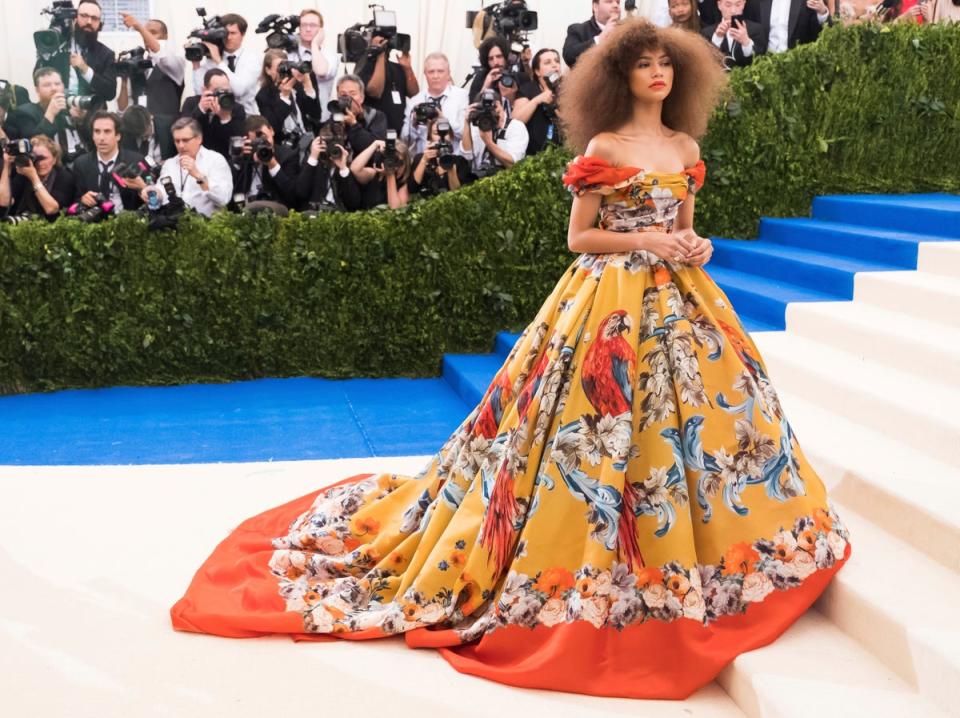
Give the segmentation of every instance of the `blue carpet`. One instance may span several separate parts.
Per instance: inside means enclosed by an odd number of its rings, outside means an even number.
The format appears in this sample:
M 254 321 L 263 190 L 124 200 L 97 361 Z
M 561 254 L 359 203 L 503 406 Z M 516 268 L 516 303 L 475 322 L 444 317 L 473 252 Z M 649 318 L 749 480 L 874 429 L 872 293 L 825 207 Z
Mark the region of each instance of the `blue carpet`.
M 299 378 L 258 380 L 231 384 L 77 390 L 0 398 L 0 465 L 52 465 L 179 463 L 263 461 L 432 454 L 439 449 L 470 409 L 443 379 L 360 379 L 343 381 Z

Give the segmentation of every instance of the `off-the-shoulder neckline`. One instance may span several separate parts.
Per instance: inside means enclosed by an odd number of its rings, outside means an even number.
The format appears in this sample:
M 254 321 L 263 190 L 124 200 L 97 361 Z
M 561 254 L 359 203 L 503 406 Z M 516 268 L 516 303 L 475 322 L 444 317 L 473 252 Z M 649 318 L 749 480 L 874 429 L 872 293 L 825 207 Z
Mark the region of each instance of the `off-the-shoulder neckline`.
M 615 165 L 611 164 L 606 160 L 597 156 L 578 155 L 573 162 L 584 161 L 590 161 L 600 163 L 612 169 L 632 172 L 632 177 L 638 174 L 665 175 L 681 175 L 689 171 L 694 169 L 699 165 L 704 163 L 702 159 L 698 160 L 693 166 L 677 171 L 669 171 L 649 170 L 638 167 L 623 165 Z

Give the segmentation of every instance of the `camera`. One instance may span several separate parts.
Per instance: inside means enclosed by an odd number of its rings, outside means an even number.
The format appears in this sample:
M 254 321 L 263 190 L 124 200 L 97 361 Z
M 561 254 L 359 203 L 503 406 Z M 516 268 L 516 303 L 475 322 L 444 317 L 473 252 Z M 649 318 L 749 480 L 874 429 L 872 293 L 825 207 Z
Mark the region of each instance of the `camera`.
M 269 33 L 266 38 L 266 43 L 269 49 L 281 49 L 287 52 L 292 52 L 296 50 L 299 44 L 293 33 L 299 27 L 300 21 L 299 16 L 293 15 L 284 17 L 277 14 L 270 14 L 262 20 L 255 30 L 257 34 Z
M 322 160 L 332 159 L 339 160 L 342 156 L 342 152 L 341 147 L 346 145 L 346 135 L 344 123 L 344 116 L 342 112 L 334 112 L 330 120 L 321 125 L 319 135 L 326 143 L 327 149 L 325 153 L 320 155 Z
M 356 63 L 365 58 L 375 58 L 381 51 L 394 49 L 404 53 L 410 52 L 411 44 L 411 37 L 407 34 L 397 33 L 396 13 L 390 11 L 386 11 L 381 8 L 373 11 L 373 22 L 368 24 L 356 23 L 339 36 L 337 46 L 345 62 Z M 381 47 L 372 46 L 371 42 L 374 37 L 383 37 L 388 41 Z
M 416 125 L 425 124 L 438 118 L 441 111 L 440 103 L 437 99 L 433 99 L 417 104 L 414 108 L 414 119 Z
M 151 59 L 146 56 L 146 49 L 142 47 L 138 47 L 127 51 L 120 52 L 115 63 L 115 68 L 119 76 L 123 78 L 128 78 L 145 73 L 145 71 L 153 67 L 153 63 Z
M 146 184 L 153 184 L 161 168 L 149 158 L 145 158 L 134 164 L 118 164 L 114 170 L 114 174 L 124 180 L 131 179 L 142 178 Z
M 7 112 L 16 107 L 17 104 L 16 91 L 15 85 L 5 80 L 0 80 L 0 107 Z
M 469 10 L 466 15 L 466 28 L 474 29 L 479 26 L 483 38 L 493 35 L 499 35 L 512 41 L 516 41 L 526 38 L 527 34 L 538 29 L 538 17 L 537 12 L 528 10 L 525 0 L 507 0 L 490 5 L 478 12 Z
M 274 150 L 269 140 L 263 137 L 257 137 L 251 141 L 251 152 L 261 163 L 266 164 L 274 157 Z
M 29 213 L 14 215 L 2 217 L 2 222 L 8 224 L 15 225 L 23 223 L 33 219 L 37 219 L 38 215 L 29 214 Z
M 541 105 L 544 113 L 551 123 L 556 124 L 559 118 L 557 110 L 558 106 L 556 100 L 556 94 L 558 91 L 561 77 L 559 72 L 554 72 L 543 78 L 544 82 L 550 90 L 555 96 L 554 102 Z
M 286 79 L 293 77 L 293 72 L 296 71 L 302 74 L 309 74 L 312 70 L 312 62 L 305 60 L 297 63 L 284 60 L 280 62 L 277 68 L 279 78 Z
M 73 25 L 74 21 L 77 17 L 77 11 L 71 0 L 55 0 L 50 7 L 41 10 L 41 14 L 51 15 L 49 29 L 38 31 L 33 34 L 34 42 L 38 53 L 45 59 L 53 55 L 66 51 L 71 44 Z
M 478 127 L 479 131 L 486 132 L 491 131 L 499 125 L 495 109 L 498 102 L 496 91 L 489 89 L 481 91 L 479 107 L 473 110 L 469 116 L 469 122 Z
M 436 127 L 439 136 L 439 140 L 434 144 L 437 151 L 437 164 L 448 171 L 454 164 L 455 158 L 452 141 L 453 135 L 452 128 L 448 120 L 438 120 Z
M 115 207 L 114 203 L 101 193 L 97 193 L 93 207 L 86 207 L 79 202 L 72 205 L 67 209 L 67 216 L 74 217 L 85 223 L 95 223 L 106 219 L 113 211 Z
M 14 166 L 22 168 L 29 166 L 34 161 L 34 157 L 32 145 L 30 141 L 25 139 L 7 141 L 4 145 L 3 149 L 6 154 L 14 158 Z
M 230 138 L 229 151 L 229 158 L 232 164 L 238 165 L 245 160 L 245 147 L 246 139 L 242 136 L 233 136 Z
M 212 95 L 219 103 L 221 110 L 226 111 L 232 111 L 236 105 L 236 101 L 235 94 L 230 89 L 220 89 L 213 91 Z
M 67 94 L 65 99 L 68 108 L 76 108 L 80 110 L 89 111 L 95 106 L 95 97 L 91 95 L 77 95 Z
M 187 43 L 185 47 L 185 58 L 191 62 L 198 62 L 210 56 L 209 49 L 202 43 L 209 42 L 217 46 L 222 54 L 224 50 L 224 44 L 227 34 L 227 29 L 223 26 L 220 16 L 215 16 L 207 20 L 205 8 L 199 7 L 196 11 L 202 22 L 202 27 L 189 32 Z
M 327 109 L 332 113 L 336 112 L 345 113 L 351 109 L 353 105 L 353 98 L 347 95 L 340 95 L 334 100 L 330 100 L 327 105 Z
M 382 153 L 382 163 L 385 170 L 391 172 L 398 170 L 403 165 L 397 147 L 397 132 L 394 130 L 387 130 L 384 149 Z

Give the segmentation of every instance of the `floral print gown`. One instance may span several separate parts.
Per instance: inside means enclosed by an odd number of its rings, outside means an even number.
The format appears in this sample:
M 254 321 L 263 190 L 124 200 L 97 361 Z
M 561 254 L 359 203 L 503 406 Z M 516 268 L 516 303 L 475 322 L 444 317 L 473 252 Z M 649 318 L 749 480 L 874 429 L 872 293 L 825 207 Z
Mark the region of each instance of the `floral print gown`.
M 641 698 L 684 698 L 712 679 L 734 656 L 773 641 L 811 605 L 849 554 L 848 535 L 784 415 L 759 353 L 724 295 L 702 268 L 664 262 L 646 251 L 578 255 L 521 337 L 477 406 L 418 476 L 366 475 L 351 478 L 249 519 L 217 547 L 171 612 L 175 629 L 238 637 L 285 633 L 299 640 L 366 639 L 403 633 L 409 646 L 436 648 L 459 671 L 518 686 Z M 680 173 L 651 173 L 581 157 L 570 164 L 564 181 L 573 193 L 601 193 L 600 225 L 611 231 L 671 230 L 681 203 L 704 182 L 703 163 Z

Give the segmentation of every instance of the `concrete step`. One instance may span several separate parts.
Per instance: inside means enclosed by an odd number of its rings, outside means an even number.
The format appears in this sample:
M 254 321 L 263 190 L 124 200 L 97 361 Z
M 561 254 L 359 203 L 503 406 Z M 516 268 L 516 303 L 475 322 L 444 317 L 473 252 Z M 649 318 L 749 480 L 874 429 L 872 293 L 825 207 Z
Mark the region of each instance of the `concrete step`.
M 855 273 L 867 271 L 894 271 L 903 267 L 889 262 L 841 256 L 836 253 L 786 245 L 761 240 L 753 241 L 713 239 L 714 253 L 711 263 L 711 268 L 722 267 L 775 280 L 781 280 L 800 286 L 835 295 L 839 298 L 850 299 L 853 295 Z M 912 269 L 915 265 L 915 258 L 908 266 Z
M 918 263 L 917 267 L 920 271 L 933 273 L 960 279 L 960 242 L 945 242 L 943 243 L 925 243 L 920 245 Z
M 960 467 L 942 463 L 882 433 L 870 430 L 794 393 L 778 390 L 778 395 L 803 451 L 823 479 L 832 498 L 843 503 L 924 555 L 951 570 L 960 573 Z
M 828 221 L 804 218 L 761 218 L 758 239 L 781 245 L 798 247 L 839 256 L 884 262 L 906 269 L 915 269 L 917 261 L 918 248 L 922 243 L 939 242 L 943 237 L 887 228 L 871 227 L 837 221 Z
M 787 328 L 790 333 L 803 336 L 876 362 L 923 375 L 960 377 L 960 328 L 925 319 L 900 311 L 894 311 L 859 302 L 793 303 L 787 309 Z
M 932 458 L 951 464 L 960 464 L 960 417 L 955 410 L 960 404 L 960 389 L 944 385 L 942 377 L 922 377 L 906 371 L 890 368 L 812 340 L 787 333 L 757 333 L 753 338 L 767 363 L 775 387 L 797 394 L 865 427 L 896 436 L 898 441 L 926 453 Z
M 838 511 L 850 530 L 853 553 L 847 565 L 840 571 L 817 603 L 818 609 L 845 633 L 855 639 L 907 683 L 948 715 L 960 716 L 960 624 L 957 619 L 957 597 L 960 593 L 960 576 L 920 554 L 912 546 L 900 541 L 841 502 L 836 502 Z M 924 712 L 903 712 L 903 716 L 924 716 Z
M 916 692 L 916 690 L 821 614 L 811 611 L 804 615 L 771 645 L 741 655 L 719 675 L 718 682 L 750 718 L 808 718 L 815 716 L 882 718 L 903 718 L 907 716 L 941 716 L 945 715 Z
M 885 195 L 859 195 L 825 196 L 814 198 L 812 212 L 815 219 L 833 221 L 940 236 L 944 238 L 960 239 L 960 196 L 941 194 L 895 196 Z
M 855 281 L 854 301 L 865 303 L 907 313 L 929 321 L 943 322 L 955 326 L 960 326 L 960 279 L 924 271 L 920 272 L 900 272 L 866 273 L 858 275 Z
M 707 270 L 708 274 L 725 293 L 740 316 L 749 316 L 778 329 L 784 329 L 786 306 L 792 302 L 835 301 L 842 298 L 836 295 L 803 287 L 787 281 L 768 278 L 719 266 L 710 265 Z

